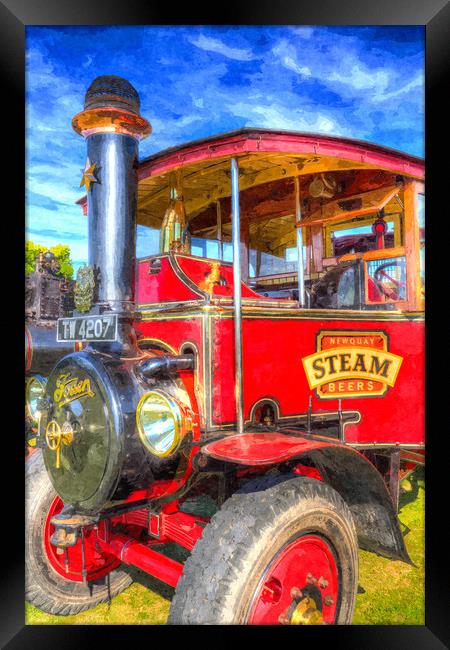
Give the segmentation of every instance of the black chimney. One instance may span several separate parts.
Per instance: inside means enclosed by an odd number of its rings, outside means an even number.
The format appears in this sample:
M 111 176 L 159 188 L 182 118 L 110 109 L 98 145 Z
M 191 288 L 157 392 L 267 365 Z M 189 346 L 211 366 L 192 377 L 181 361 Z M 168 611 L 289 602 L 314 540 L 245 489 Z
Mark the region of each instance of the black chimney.
M 93 81 L 86 92 L 84 110 L 73 118 L 73 128 L 87 140 L 87 159 L 82 181 L 87 190 L 89 245 L 89 264 L 94 272 L 95 282 L 96 308 L 102 313 L 119 313 L 119 320 L 130 320 L 134 311 L 134 273 L 135 265 L 138 143 L 151 132 L 150 123 L 139 115 L 140 102 L 138 93 L 128 81 L 116 76 L 100 76 Z

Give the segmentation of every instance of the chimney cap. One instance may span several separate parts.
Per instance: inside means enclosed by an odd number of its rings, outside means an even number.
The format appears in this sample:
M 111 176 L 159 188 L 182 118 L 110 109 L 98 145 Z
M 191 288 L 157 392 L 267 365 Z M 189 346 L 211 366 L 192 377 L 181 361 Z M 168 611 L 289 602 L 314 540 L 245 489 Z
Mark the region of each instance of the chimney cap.
M 86 93 L 84 106 L 85 110 L 98 108 L 111 107 L 119 108 L 127 110 L 139 115 L 140 105 L 140 100 L 137 92 L 130 82 L 121 77 L 113 75 L 98 76 L 90 85 Z

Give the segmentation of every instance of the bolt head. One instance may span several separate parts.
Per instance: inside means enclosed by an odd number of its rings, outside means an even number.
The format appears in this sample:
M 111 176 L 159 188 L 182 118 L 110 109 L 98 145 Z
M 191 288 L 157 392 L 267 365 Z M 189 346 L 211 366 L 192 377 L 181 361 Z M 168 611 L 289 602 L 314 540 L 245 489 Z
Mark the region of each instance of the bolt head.
M 324 604 L 327 606 L 331 606 L 334 602 L 334 601 L 331 595 L 326 595 L 324 599 Z
M 297 587 L 293 587 L 290 592 L 291 598 L 295 600 L 303 598 L 302 597 L 302 591 Z
M 278 618 L 278 622 L 282 625 L 289 625 L 290 623 L 289 619 L 286 614 L 287 613 L 281 613 Z
M 198 466 L 202 468 L 206 466 L 208 462 L 207 456 L 200 454 L 197 459 Z
M 328 586 L 328 582 L 324 577 L 320 577 L 318 582 L 318 586 L 322 589 L 324 589 Z

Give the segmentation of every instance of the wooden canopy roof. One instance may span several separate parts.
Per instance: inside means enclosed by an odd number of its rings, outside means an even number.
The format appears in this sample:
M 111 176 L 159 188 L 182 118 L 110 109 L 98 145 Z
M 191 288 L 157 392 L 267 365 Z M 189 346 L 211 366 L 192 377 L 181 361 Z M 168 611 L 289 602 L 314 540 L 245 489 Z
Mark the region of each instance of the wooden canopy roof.
M 341 174 L 349 170 L 384 170 L 387 176 L 398 175 L 422 179 L 424 175 L 424 164 L 422 159 L 368 142 L 321 135 L 264 129 L 245 128 L 171 148 L 148 157 L 140 162 L 138 174 L 138 223 L 158 228 L 168 204 L 170 176 L 173 171 L 180 170 L 186 214 L 190 221 L 220 200 L 227 199 L 231 193 L 230 170 L 230 157 L 237 157 L 240 171 L 239 183 L 242 200 L 247 194 L 260 201 L 266 193 L 261 186 L 257 192 L 245 192 L 255 187 L 270 184 L 270 194 L 288 192 L 292 183 L 286 182 L 297 175 L 304 177 L 304 186 L 315 175 L 324 172 Z M 247 210 L 251 210 L 251 205 L 246 205 Z
M 230 172 L 230 158 L 238 158 L 242 215 L 251 214 L 257 204 L 268 202 L 268 214 L 286 213 L 286 208 L 277 210 L 283 201 L 292 203 L 293 177 L 300 176 L 301 197 L 314 176 L 321 173 L 334 174 L 338 180 L 345 180 L 346 196 L 352 196 L 352 173 L 359 170 L 365 173 L 358 175 L 368 191 L 391 185 L 396 176 L 424 179 L 424 161 L 417 157 L 369 142 L 329 136 L 288 131 L 251 128 L 244 128 L 167 149 L 150 156 L 139 163 L 137 220 L 138 224 L 159 228 L 169 200 L 169 186 L 173 172 L 180 170 L 186 215 L 190 222 L 195 223 L 203 214 L 207 221 L 208 212 L 215 211 L 216 200 L 223 204 L 224 222 L 228 220 L 231 189 Z M 312 216 L 320 201 L 311 200 L 307 212 Z M 85 198 L 78 202 L 85 203 Z

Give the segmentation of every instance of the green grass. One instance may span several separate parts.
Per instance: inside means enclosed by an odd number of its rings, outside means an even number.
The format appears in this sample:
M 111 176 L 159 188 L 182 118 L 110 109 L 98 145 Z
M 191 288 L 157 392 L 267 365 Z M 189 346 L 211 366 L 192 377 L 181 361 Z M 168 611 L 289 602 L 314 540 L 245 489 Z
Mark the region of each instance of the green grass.
M 407 549 L 415 567 L 401 562 L 388 560 L 360 550 L 360 569 L 358 595 L 353 623 L 361 625 L 371 624 L 400 625 L 424 625 L 424 504 L 425 488 L 422 470 L 417 470 L 402 483 L 399 516 Z M 30 625 L 45 624 L 165 624 L 174 590 L 149 577 L 139 573 L 134 583 L 109 604 L 102 604 L 91 610 L 67 617 L 49 615 L 26 603 L 26 623 Z
M 409 478 L 402 482 L 401 486 L 399 518 L 407 549 L 412 561 L 416 566 L 411 566 L 402 562 L 386 560 L 364 551 L 360 551 L 359 591 L 365 591 L 358 594 L 353 624 L 424 625 L 424 512 L 425 490 L 422 469 L 417 469 Z

